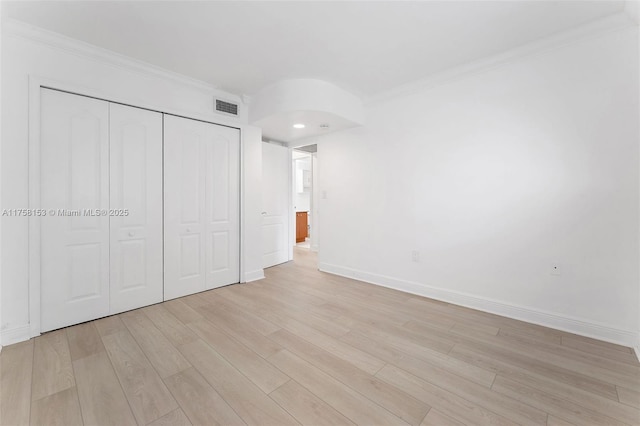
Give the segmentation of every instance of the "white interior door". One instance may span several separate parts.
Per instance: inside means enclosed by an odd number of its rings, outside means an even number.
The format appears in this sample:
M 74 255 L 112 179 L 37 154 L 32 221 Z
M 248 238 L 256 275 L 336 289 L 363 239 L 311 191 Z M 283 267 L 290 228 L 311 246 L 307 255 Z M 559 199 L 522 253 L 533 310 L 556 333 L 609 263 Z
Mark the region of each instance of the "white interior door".
M 165 287 L 164 296 L 166 300 L 221 286 L 239 282 L 239 130 L 183 118 L 165 115 L 164 127 L 165 237 Z
M 162 114 L 142 109 L 110 103 L 110 207 L 112 215 L 110 219 L 110 296 L 110 313 L 113 314 L 163 301 L 162 186 Z
M 40 183 L 40 207 L 50 212 L 41 219 L 40 263 L 41 301 L 41 331 L 46 331 L 82 322 L 109 314 L 109 217 L 105 215 L 91 215 L 91 211 L 109 209 L 109 106 L 107 102 L 50 90 L 42 89 L 41 94 Z
M 205 258 L 206 276 L 205 289 L 211 289 L 239 282 L 239 260 L 240 256 L 239 233 L 240 200 L 239 196 L 240 168 L 240 133 L 238 129 L 208 124 L 210 134 L 205 141 L 206 150 L 205 171 L 206 176 L 205 187 Z
M 289 261 L 289 224 L 290 208 L 289 195 L 291 191 L 289 178 L 291 161 L 289 149 L 285 147 L 268 143 L 262 143 L 262 197 L 263 213 L 262 234 L 263 256 L 263 267 L 266 268 Z

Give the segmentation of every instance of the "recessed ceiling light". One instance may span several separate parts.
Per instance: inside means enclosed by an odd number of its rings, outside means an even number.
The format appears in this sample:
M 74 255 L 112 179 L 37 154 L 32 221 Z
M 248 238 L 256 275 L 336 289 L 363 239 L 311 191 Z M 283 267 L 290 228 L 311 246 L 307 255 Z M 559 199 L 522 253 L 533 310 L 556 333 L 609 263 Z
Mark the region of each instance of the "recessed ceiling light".
M 305 124 L 299 123 L 297 123 L 292 126 L 297 129 L 301 129 L 305 128 Z

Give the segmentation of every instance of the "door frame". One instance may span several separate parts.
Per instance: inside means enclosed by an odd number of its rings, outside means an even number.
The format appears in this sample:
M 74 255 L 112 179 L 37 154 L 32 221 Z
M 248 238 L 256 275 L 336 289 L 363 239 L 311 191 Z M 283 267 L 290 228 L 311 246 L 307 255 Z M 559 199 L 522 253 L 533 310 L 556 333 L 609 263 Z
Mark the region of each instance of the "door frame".
M 318 187 L 317 152 L 309 152 L 309 157 L 311 164 L 311 169 L 312 189 L 310 195 L 310 208 L 308 214 L 312 217 L 309 225 L 313 236 L 309 240 L 310 246 L 309 250 L 319 252 L 318 234 L 317 230 L 318 226 L 318 192 Z M 290 176 L 291 181 L 289 187 L 291 215 L 291 223 L 292 221 L 290 240 L 290 260 L 293 260 L 293 248 L 297 245 L 296 238 L 296 208 L 294 198 L 296 196 L 295 179 L 296 170 L 295 163 L 298 160 L 293 158 L 293 150 L 301 151 L 297 148 L 307 145 L 299 145 L 301 146 L 290 147 L 291 167 Z
M 240 133 L 239 182 L 239 283 L 245 282 L 245 229 L 244 225 L 245 215 L 245 204 L 244 157 L 245 153 L 244 134 L 245 125 L 216 117 L 217 121 L 213 121 L 208 117 L 199 117 L 199 114 L 180 111 L 127 98 L 110 94 L 88 87 L 69 82 L 33 75 L 28 75 L 28 209 L 40 209 L 40 143 L 41 89 L 50 89 L 104 101 L 205 122 L 212 124 L 238 129 Z M 40 248 L 41 236 L 41 226 L 40 221 L 37 217 L 29 216 L 28 221 L 28 233 L 27 237 L 28 247 L 28 299 L 29 339 L 41 335 L 41 283 L 40 276 L 41 252 Z M 163 247 L 163 264 L 164 262 L 164 245 Z
M 296 161 L 293 157 L 294 148 L 289 148 L 289 168 L 289 185 L 288 189 L 289 199 L 289 223 L 290 221 L 288 244 L 289 260 L 293 260 L 293 250 L 297 243 L 296 241 L 297 227 L 297 211 L 295 203 L 296 191 L 296 176 L 297 172 L 296 167 Z
M 296 236 L 296 213 L 294 205 L 294 196 L 293 187 L 295 183 L 294 178 L 295 170 L 293 156 L 293 148 L 289 146 L 288 149 L 288 157 L 290 161 L 287 162 L 289 167 L 288 174 L 288 200 L 289 212 L 288 219 L 289 223 L 288 243 L 288 261 L 293 261 L 293 248 L 295 244 Z

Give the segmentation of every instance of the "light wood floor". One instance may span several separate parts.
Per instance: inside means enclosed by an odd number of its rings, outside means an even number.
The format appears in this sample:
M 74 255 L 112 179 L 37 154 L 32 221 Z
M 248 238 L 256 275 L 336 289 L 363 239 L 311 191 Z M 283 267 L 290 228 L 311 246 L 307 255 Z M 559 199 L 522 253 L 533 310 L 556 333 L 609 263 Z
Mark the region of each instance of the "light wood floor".
M 45 334 L 27 342 L 5 347 L 0 355 L 1 377 L 0 425 L 44 424 L 71 425 L 186 425 L 243 424 L 272 425 L 304 424 L 419 425 L 531 424 L 564 425 L 640 425 L 640 366 L 630 349 L 318 272 L 314 253 L 297 248 L 296 261 L 266 270 L 267 280 L 210 291 Z

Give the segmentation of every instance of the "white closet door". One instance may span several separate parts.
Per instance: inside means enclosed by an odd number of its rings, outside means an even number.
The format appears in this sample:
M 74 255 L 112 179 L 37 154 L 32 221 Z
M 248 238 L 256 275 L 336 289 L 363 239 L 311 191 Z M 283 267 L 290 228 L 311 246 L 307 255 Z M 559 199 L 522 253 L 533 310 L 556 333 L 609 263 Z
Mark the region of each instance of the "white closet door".
M 239 130 L 210 124 L 211 133 L 209 139 L 205 141 L 206 146 L 205 217 L 205 229 L 206 235 L 205 258 L 206 276 L 205 289 L 211 289 L 239 282 L 239 167 L 240 135 Z
M 165 115 L 164 130 L 164 175 L 165 195 L 164 199 L 165 213 L 165 287 L 164 296 L 166 300 L 205 290 L 204 216 L 205 202 L 205 163 L 204 146 L 203 142 L 206 138 L 206 128 L 202 123 Z
M 110 206 L 112 215 L 110 219 L 110 249 L 111 257 L 110 290 L 111 298 L 110 313 L 113 314 L 163 301 L 162 188 L 162 114 L 142 109 L 115 104 L 110 104 Z
M 165 287 L 164 296 L 166 300 L 238 282 L 239 276 L 239 130 L 183 118 L 165 115 L 164 139 L 165 217 Z
M 41 219 L 41 330 L 46 331 L 82 322 L 109 314 L 109 216 L 86 215 L 90 209 L 109 209 L 109 107 L 107 102 L 44 89 L 41 93 L 40 206 L 44 209 L 56 211 L 56 216 L 48 215 Z

